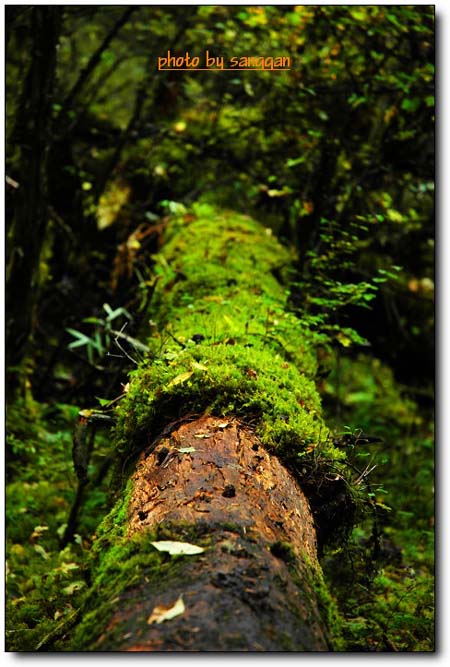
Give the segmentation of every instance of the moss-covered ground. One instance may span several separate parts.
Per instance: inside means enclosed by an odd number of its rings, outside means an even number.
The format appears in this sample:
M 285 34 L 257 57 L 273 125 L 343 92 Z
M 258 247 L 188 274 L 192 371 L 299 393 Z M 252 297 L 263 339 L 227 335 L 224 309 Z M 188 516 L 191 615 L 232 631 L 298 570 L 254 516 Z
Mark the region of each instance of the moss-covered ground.
M 32 651 L 46 648 L 53 635 L 76 620 L 80 599 L 87 585 L 86 557 L 90 548 L 90 538 L 106 508 L 106 482 L 88 491 L 74 542 L 61 549 L 61 543 L 71 506 L 75 497 L 77 484 L 72 464 L 72 429 L 78 413 L 78 407 L 61 404 L 50 406 L 37 403 L 28 395 L 8 409 L 7 432 L 8 471 L 6 491 L 6 650 Z M 103 438 L 99 433 L 97 441 L 97 451 L 92 462 L 92 471 L 99 467 L 106 454 Z
M 420 408 L 408 390 L 396 382 L 390 369 L 378 360 L 364 354 L 353 359 L 343 358 L 321 387 L 328 423 L 341 432 L 352 430 L 355 436 L 349 456 L 362 470 L 376 466 L 365 483 L 367 493 L 373 500 L 377 513 L 377 522 L 370 514 L 354 529 L 348 543 L 335 549 L 329 547 L 322 562 L 327 582 L 338 598 L 340 610 L 345 619 L 344 634 L 349 650 L 386 651 L 434 651 L 434 455 L 434 419 L 429 403 Z M 380 438 L 380 442 L 368 443 L 357 440 L 361 431 Z M 375 541 L 374 528 L 378 534 Z

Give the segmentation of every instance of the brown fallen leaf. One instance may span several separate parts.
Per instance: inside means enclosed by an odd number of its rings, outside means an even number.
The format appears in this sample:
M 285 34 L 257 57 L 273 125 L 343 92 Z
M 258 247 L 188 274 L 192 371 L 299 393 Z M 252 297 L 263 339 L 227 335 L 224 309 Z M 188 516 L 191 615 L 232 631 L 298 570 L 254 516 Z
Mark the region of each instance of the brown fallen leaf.
M 165 621 L 170 620 L 174 618 L 179 615 L 183 614 L 185 610 L 185 606 L 181 594 L 176 602 L 168 607 L 165 605 L 157 605 L 153 610 L 147 621 L 148 624 L 152 624 L 156 623 L 159 624 Z

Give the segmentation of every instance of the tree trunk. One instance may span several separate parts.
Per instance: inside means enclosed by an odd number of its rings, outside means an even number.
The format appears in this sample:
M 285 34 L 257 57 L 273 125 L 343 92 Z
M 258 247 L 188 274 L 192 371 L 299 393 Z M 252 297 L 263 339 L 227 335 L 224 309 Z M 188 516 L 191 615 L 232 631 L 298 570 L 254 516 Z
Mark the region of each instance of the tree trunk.
M 7 202 L 12 214 L 7 236 L 7 249 L 6 296 L 7 304 L 6 339 L 7 361 L 9 366 L 17 366 L 23 358 L 26 343 L 32 328 L 32 321 L 37 288 L 39 263 L 47 225 L 47 161 L 52 112 L 51 103 L 56 67 L 56 49 L 59 38 L 62 16 L 62 7 L 34 7 L 32 13 L 33 50 L 29 70 L 26 76 L 16 118 L 16 123 L 10 139 L 9 155 L 18 148 L 19 157 L 14 176 L 20 185 Z
M 158 284 L 149 356 L 132 375 L 125 399 L 118 408 L 114 438 L 117 456 L 115 484 L 118 501 L 98 529 L 92 550 L 91 587 L 77 627 L 64 649 L 102 651 L 337 651 L 341 646 L 338 614 L 323 579 L 317 555 L 316 531 L 309 501 L 300 487 L 316 485 L 315 505 L 325 488 L 328 499 L 342 493 L 343 477 L 336 473 L 325 478 L 320 461 L 335 454 L 320 416 L 320 405 L 313 382 L 312 346 L 306 330 L 287 309 L 287 293 L 278 280 L 291 257 L 268 232 L 246 217 L 235 214 L 216 215 L 207 208 L 207 215 L 188 216 L 171 224 L 158 260 L 162 268 Z M 194 555 L 171 555 L 157 550 L 157 541 L 191 543 L 204 550 Z

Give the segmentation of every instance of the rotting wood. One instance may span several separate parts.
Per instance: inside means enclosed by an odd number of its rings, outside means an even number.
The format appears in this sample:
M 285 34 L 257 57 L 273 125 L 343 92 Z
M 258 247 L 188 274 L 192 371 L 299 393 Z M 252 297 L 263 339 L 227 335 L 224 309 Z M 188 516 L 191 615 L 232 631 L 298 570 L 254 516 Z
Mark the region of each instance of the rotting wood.
M 204 417 L 183 425 L 159 443 L 149 456 L 142 455 L 133 478 L 134 487 L 130 507 L 129 534 L 169 521 L 196 523 L 201 516 L 209 523 L 231 522 L 254 534 L 264 537 L 268 542 L 287 541 L 313 559 L 316 552 L 316 539 L 312 519 L 307 502 L 299 486 L 275 456 L 271 456 L 256 439 L 253 432 L 236 419 L 211 417 Z M 296 554 L 300 559 L 301 555 L 298 550 Z
M 149 455 L 142 454 L 133 477 L 133 487 L 128 515 L 128 536 L 151 530 L 162 524 L 175 527 L 189 524 L 198 527 L 198 535 L 209 544 L 202 555 L 179 559 L 173 574 L 149 585 L 144 571 L 139 583 L 124 591 L 114 603 L 115 610 L 93 650 L 148 651 L 321 651 L 331 650 L 325 625 L 319 609 L 320 604 L 308 573 L 316 560 L 316 536 L 308 504 L 297 483 L 280 462 L 263 448 L 252 431 L 236 419 L 205 416 L 182 426 L 158 443 Z M 162 624 L 148 623 L 153 610 L 160 605 L 170 607 L 181 595 L 185 606 L 184 613 Z

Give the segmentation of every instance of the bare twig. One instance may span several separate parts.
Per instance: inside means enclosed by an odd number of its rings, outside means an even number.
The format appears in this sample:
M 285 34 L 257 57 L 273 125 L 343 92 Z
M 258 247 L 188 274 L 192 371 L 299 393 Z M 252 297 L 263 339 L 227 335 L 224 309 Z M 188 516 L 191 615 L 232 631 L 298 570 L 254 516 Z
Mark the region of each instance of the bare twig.
M 120 343 L 119 339 L 125 340 L 136 348 L 146 352 L 150 351 L 148 347 L 137 340 L 123 333 L 123 329 L 127 326 L 128 323 L 125 323 L 120 331 L 112 331 L 111 333 L 115 335 L 114 341 L 116 345 L 119 349 L 125 356 L 125 357 L 131 361 L 137 366 L 140 362 L 135 360 L 124 348 Z
M 111 333 L 115 336 L 115 340 L 119 338 L 124 340 L 137 349 L 143 352 L 149 352 L 150 348 L 146 345 L 142 343 L 138 340 L 128 335 L 123 333 L 124 328 L 126 327 L 128 323 L 125 323 L 122 327 L 120 331 L 112 330 Z

